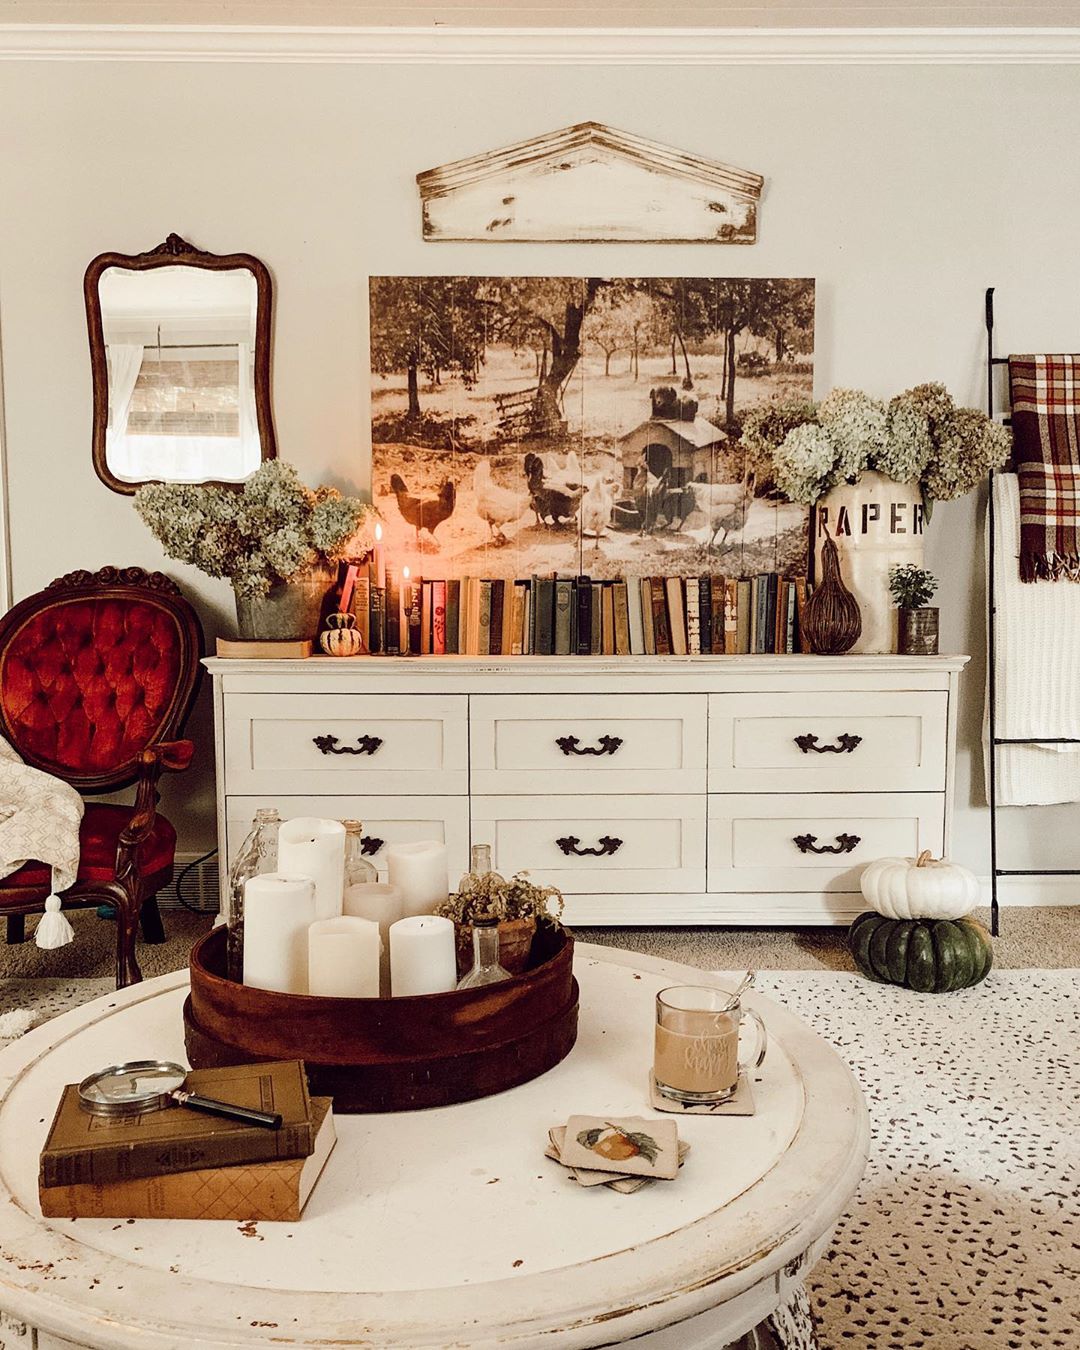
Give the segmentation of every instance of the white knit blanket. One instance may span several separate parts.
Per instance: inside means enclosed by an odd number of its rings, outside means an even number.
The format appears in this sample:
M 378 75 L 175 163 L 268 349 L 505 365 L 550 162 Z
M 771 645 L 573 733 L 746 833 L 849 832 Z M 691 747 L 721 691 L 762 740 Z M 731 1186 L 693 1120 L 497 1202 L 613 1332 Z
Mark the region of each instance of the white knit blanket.
M 0 878 L 8 876 L 32 859 L 51 866 L 54 893 L 65 889 L 74 883 L 79 865 L 79 831 L 84 809 L 83 800 L 75 789 L 61 780 L 25 764 L 10 744 L 0 736 Z
M 1001 473 L 993 477 L 996 537 L 993 565 L 996 609 L 996 728 L 998 737 L 1080 737 L 1080 585 L 1066 581 L 1022 583 L 1019 577 L 1020 510 L 1016 475 Z M 997 798 L 1001 805 L 1025 805 L 1080 801 L 1080 747 L 1006 747 L 997 749 Z M 988 764 L 989 701 L 984 722 L 984 762 Z

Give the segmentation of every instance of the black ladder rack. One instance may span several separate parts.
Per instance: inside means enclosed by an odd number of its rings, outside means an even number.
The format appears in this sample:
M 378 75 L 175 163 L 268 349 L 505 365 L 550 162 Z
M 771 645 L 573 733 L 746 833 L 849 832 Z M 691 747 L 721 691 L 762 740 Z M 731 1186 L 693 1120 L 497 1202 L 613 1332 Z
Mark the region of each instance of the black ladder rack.
M 1006 869 L 998 867 L 996 751 L 999 746 L 1080 744 L 1080 738 L 1053 736 L 1022 738 L 997 736 L 996 657 L 996 609 L 994 573 L 996 530 L 993 483 L 994 471 L 990 472 L 988 498 L 987 643 L 989 723 L 987 775 L 990 818 L 991 883 L 991 932 L 996 937 L 999 932 L 999 910 L 998 881 L 1003 877 L 1080 876 L 1080 868 L 1062 869 Z M 995 409 L 994 386 L 994 368 L 1008 363 L 1008 358 L 994 356 L 994 287 L 988 287 L 985 294 L 987 413 L 992 419 Z M 1011 425 L 1011 418 L 1005 418 L 1005 425 Z

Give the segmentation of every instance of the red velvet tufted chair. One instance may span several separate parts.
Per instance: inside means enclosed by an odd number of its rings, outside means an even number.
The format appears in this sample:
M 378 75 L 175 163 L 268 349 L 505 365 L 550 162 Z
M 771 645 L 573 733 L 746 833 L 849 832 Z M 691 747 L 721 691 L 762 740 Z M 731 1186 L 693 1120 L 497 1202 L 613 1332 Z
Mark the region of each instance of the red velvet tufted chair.
M 135 805 L 87 804 L 80 832 L 81 859 L 76 883 L 61 895 L 63 909 L 111 905 L 117 920 L 117 987 L 141 980 L 134 949 L 140 916 L 147 941 L 165 940 L 155 895 L 172 880 L 176 837 L 174 828 L 156 809 L 160 772 L 187 769 L 194 754 L 193 743 L 176 739 L 191 708 L 201 674 L 202 630 L 194 610 L 172 581 L 160 573 L 108 567 L 94 573 L 72 572 L 14 606 L 0 621 L 0 731 L 27 763 L 68 782 L 84 795 L 110 793 L 137 783 Z M 24 915 L 41 912 L 52 887 L 49 867 L 30 861 L 0 882 L 0 913 L 8 916 L 8 941 L 22 940 Z

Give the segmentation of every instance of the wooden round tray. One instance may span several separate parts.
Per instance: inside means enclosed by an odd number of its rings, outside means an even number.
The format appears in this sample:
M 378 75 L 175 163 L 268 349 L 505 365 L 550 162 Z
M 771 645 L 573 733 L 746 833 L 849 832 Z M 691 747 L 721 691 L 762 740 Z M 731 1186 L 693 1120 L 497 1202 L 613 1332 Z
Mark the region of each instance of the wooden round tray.
M 194 947 L 190 960 L 191 991 L 183 1009 L 187 1055 L 193 1068 L 283 1059 L 304 1059 L 313 1094 L 332 1096 L 338 1113 L 386 1112 L 444 1105 L 487 1096 L 535 1078 L 561 1061 L 573 1047 L 577 1035 L 578 987 L 572 971 L 573 939 L 567 932 L 541 926 L 534 941 L 531 968 L 505 982 L 473 990 L 388 999 L 349 999 L 278 993 L 248 987 L 226 978 L 226 930 L 217 926 Z

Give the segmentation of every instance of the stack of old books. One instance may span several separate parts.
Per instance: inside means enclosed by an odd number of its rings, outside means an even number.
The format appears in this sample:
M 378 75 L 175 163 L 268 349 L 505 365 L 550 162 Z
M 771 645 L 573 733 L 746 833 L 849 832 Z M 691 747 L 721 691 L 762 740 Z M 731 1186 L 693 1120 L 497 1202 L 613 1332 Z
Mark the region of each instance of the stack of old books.
M 173 1106 L 132 1118 L 108 1119 L 88 1114 L 80 1106 L 76 1085 L 65 1087 L 40 1159 L 39 1196 L 44 1217 L 207 1219 L 297 1221 L 336 1141 L 331 1099 L 309 1096 L 304 1066 L 298 1060 L 194 1071 L 187 1076 L 187 1088 L 194 1093 L 256 1109 L 280 1112 L 282 1126 L 274 1131 Z

